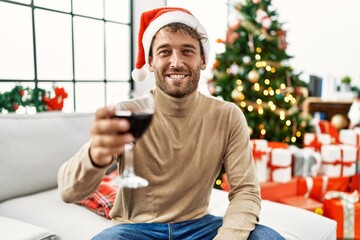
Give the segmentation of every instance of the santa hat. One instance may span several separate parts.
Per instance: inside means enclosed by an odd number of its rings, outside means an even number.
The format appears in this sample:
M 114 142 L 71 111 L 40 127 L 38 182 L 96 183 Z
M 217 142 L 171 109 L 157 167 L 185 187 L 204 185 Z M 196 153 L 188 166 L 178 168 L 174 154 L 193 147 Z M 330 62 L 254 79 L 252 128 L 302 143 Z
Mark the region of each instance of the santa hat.
M 207 33 L 205 29 L 197 19 L 187 10 L 182 8 L 172 7 L 164 7 L 155 9 L 142 13 L 140 21 L 140 25 L 138 39 L 138 55 L 136 61 L 135 68 L 132 72 L 132 78 L 136 81 L 141 82 L 147 79 L 149 71 L 148 68 L 148 57 L 150 50 L 152 40 L 156 33 L 164 26 L 168 24 L 177 22 L 185 24 L 195 29 L 200 34 L 207 38 Z M 209 62 L 208 61 L 208 57 L 210 48 L 209 41 L 206 39 L 200 41 L 204 51 L 205 59 L 205 63 Z

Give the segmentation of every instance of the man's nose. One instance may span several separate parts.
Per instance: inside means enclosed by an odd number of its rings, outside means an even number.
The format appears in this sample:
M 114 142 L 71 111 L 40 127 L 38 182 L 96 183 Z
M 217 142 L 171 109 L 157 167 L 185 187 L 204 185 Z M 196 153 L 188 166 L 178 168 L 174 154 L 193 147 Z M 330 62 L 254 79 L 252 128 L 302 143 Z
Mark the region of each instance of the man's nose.
M 179 67 L 183 66 L 183 59 L 180 52 L 174 51 L 172 54 L 170 59 L 171 63 L 171 67 Z

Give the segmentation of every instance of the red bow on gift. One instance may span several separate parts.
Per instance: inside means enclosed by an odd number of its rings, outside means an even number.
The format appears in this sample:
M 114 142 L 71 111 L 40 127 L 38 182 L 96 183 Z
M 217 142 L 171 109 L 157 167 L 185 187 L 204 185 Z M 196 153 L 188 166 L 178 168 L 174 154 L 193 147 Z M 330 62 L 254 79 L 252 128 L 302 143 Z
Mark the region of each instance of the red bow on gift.
M 335 166 L 340 164 L 341 165 L 341 169 L 340 172 L 341 176 L 343 176 L 343 172 L 344 166 L 347 167 L 351 167 L 354 162 L 355 164 L 356 160 L 352 161 L 344 162 L 343 159 L 343 149 L 340 149 L 341 153 L 340 159 L 336 159 L 336 160 L 331 162 L 329 161 L 322 161 L 322 164 L 331 165 Z
M 265 155 L 268 153 L 265 151 L 257 150 L 256 144 L 254 142 L 253 152 L 252 150 L 254 160 L 262 160 L 263 155 Z
M 305 145 L 305 147 L 315 147 L 313 148 L 317 151 L 320 151 L 321 149 L 322 144 L 319 140 L 317 136 L 315 134 L 313 141 L 312 141 L 308 144 Z
M 291 163 L 288 165 L 283 166 L 273 165 L 272 162 L 272 152 L 270 151 L 268 166 L 268 167 L 270 171 L 270 179 L 268 180 L 273 181 L 273 176 L 272 176 L 274 171 L 280 169 L 285 169 L 291 167 Z

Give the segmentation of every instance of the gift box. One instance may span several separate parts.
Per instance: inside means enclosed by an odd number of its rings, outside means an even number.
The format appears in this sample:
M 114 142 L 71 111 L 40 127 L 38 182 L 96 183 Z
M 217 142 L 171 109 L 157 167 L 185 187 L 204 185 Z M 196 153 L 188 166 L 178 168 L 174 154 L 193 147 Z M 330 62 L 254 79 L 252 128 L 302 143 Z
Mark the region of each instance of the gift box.
M 268 143 L 268 147 L 271 148 L 282 148 L 286 149 L 290 146 L 286 143 L 280 142 L 270 141 Z
M 291 172 L 291 168 L 292 160 L 291 151 L 288 149 L 280 148 L 270 149 L 268 165 L 269 171 L 269 181 L 278 182 L 284 183 L 290 181 L 292 177 Z
M 331 137 L 329 134 L 315 133 L 306 133 L 304 134 L 303 143 L 303 147 L 310 148 L 314 149 L 316 151 L 320 151 L 322 146 L 331 144 Z
M 343 152 L 342 174 L 344 176 L 352 176 L 356 174 L 356 165 L 358 161 L 359 157 L 359 152 L 358 147 L 349 145 L 343 145 L 345 144 L 341 145 L 338 145 L 342 148 Z
M 269 176 L 268 169 L 268 164 L 269 154 L 268 141 L 264 139 L 253 139 L 250 141 L 252 150 L 253 158 L 255 162 L 256 171 L 257 173 L 257 177 L 259 182 L 266 182 L 268 179 L 268 174 Z
M 313 184 L 313 178 L 311 177 L 306 177 L 304 179 L 306 183 L 306 187 L 307 189 L 305 194 L 302 194 L 298 196 L 294 196 L 282 198 L 278 201 L 281 203 L 293 206 L 298 207 L 314 212 L 318 213 L 322 213 L 323 211 L 323 204 L 319 201 L 313 199 L 309 197 L 311 190 L 312 192 Z
M 279 200 L 279 202 L 284 204 L 293 206 L 297 207 L 314 212 L 320 214 L 323 212 L 323 203 L 315 200 L 311 198 L 303 196 L 295 196 L 293 197 L 283 198 Z
M 297 194 L 297 188 L 298 184 L 297 182 L 297 178 L 292 178 L 291 180 L 285 183 L 269 182 L 260 183 L 261 193 L 261 198 L 265 200 L 268 200 L 278 202 L 280 199 L 288 197 L 296 196 Z
M 360 192 L 360 173 L 359 173 L 355 175 L 351 177 L 350 176 L 349 191 L 352 192 L 356 190 L 359 192 Z
M 337 238 L 352 239 L 360 239 L 360 205 L 358 192 L 348 193 L 335 191 L 330 191 L 326 193 L 325 198 L 323 202 L 324 206 L 324 216 L 325 216 L 334 220 L 337 222 Z
M 353 145 L 356 146 L 360 146 L 360 132 L 356 131 L 358 130 L 350 129 L 341 129 L 339 132 L 339 141 L 343 144 Z
M 333 125 L 332 125 L 330 121 L 325 120 L 321 120 L 317 122 L 318 133 L 327 134 L 330 136 L 330 140 L 331 144 L 338 144 L 340 143 L 339 138 L 339 132 L 337 128 Z
M 312 187 L 310 191 L 308 196 L 313 199 L 321 202 L 322 201 L 324 196 L 327 191 L 339 191 L 346 192 L 350 190 L 350 177 L 338 177 L 318 176 L 314 176 L 316 177 L 311 177 L 312 179 Z M 307 193 L 309 188 L 308 185 L 308 178 L 300 177 L 298 179 L 298 184 L 297 188 L 298 190 L 297 195 L 303 195 Z
M 348 145 L 326 145 L 321 147 L 321 153 L 322 160 L 321 165 L 321 173 L 330 177 L 345 176 L 353 176 L 356 172 L 356 166 L 357 156 L 358 152 L 356 147 Z
M 316 176 L 319 170 L 321 162 L 321 157 L 320 153 L 317 152 L 310 148 L 299 148 L 293 145 L 289 147 L 289 148 L 292 154 L 292 176 L 296 177 L 297 176 L 301 176 L 305 177 L 310 176 Z

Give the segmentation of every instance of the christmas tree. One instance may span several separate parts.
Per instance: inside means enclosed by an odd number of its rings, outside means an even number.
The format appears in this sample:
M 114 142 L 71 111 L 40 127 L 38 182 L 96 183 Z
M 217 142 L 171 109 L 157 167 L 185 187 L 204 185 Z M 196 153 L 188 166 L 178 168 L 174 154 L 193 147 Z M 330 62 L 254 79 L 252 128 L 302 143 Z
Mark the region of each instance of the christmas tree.
M 302 73 L 295 73 L 288 60 L 292 57 L 287 52 L 286 32 L 283 28 L 283 24 L 279 22 L 277 12 L 271 4 L 271 0 L 245 0 L 234 4 L 233 13 L 229 14 L 227 34 L 225 39 L 219 39 L 218 44 L 223 45 L 224 51 L 216 55 L 216 59 L 212 68 L 212 79 L 208 80 L 209 89 L 211 94 L 235 103 L 242 109 L 248 122 L 251 139 L 264 139 L 302 146 L 304 132 L 311 131 L 309 120 L 301 117 L 301 105 L 307 96 L 307 84 L 299 78 Z M 217 180 L 217 185 L 222 182 Z M 218 180 L 222 178 L 220 173 Z

